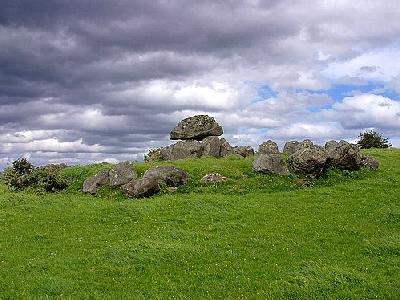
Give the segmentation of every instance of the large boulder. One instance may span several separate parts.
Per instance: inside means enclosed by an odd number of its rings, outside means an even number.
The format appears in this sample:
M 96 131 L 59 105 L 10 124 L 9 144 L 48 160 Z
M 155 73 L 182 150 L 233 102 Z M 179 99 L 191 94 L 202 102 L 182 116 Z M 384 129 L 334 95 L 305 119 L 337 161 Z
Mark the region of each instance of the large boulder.
M 221 126 L 216 122 L 214 118 L 207 115 L 198 115 L 191 117 L 187 118 L 179 122 L 175 128 L 171 131 L 170 136 L 170 140 L 201 140 L 209 136 L 219 136 L 223 134 L 223 130 Z
M 235 154 L 234 149 L 224 138 L 221 138 L 220 141 L 221 141 L 220 156 L 223 157 Z
M 331 141 L 326 142 L 324 147 L 328 152 L 334 149 L 338 146 L 339 143 L 338 142 L 334 140 L 329 140 Z
M 283 149 L 283 153 L 288 154 L 286 155 L 291 155 L 295 153 L 298 145 L 301 143 L 297 141 L 289 141 L 287 142 L 286 142 Z
M 210 137 L 205 138 L 201 143 L 203 147 L 203 151 L 202 156 L 223 157 L 234 154 L 234 148 L 223 138 L 219 138 L 214 136 L 210 136 Z
M 325 146 L 330 164 L 331 165 L 337 168 L 345 170 L 358 170 L 362 165 L 362 155 L 359 148 L 355 145 L 342 140 L 335 145 L 332 141 L 329 145 L 325 145 Z
M 202 156 L 203 154 L 203 147 L 202 143 L 196 140 L 186 140 L 184 141 L 180 141 L 174 144 L 167 147 L 162 148 L 161 151 L 162 155 L 164 158 L 164 160 L 175 160 L 189 158 L 198 158 Z
M 279 149 L 277 144 L 274 142 L 270 140 L 266 141 L 268 142 L 263 142 L 263 143 L 259 145 L 258 152 L 260 154 L 277 154 L 279 153 Z
M 97 193 L 98 188 L 108 185 L 109 181 L 109 174 L 108 170 L 104 170 L 91 177 L 86 179 L 83 184 L 83 192 L 92 194 L 93 195 Z
M 110 169 L 109 174 L 109 185 L 112 187 L 117 187 L 125 184 L 129 182 L 133 179 L 136 178 L 135 170 L 133 166 L 127 161 L 126 162 L 122 162 L 117 164 Z
M 253 169 L 257 172 L 259 172 L 269 174 L 285 175 L 289 175 L 289 171 L 285 161 L 278 155 L 262 154 L 253 162 Z
M 162 167 L 157 167 L 147 170 L 144 175 L 143 178 L 151 178 L 156 180 L 159 182 L 165 182 L 166 185 L 170 187 L 177 187 L 186 183 L 189 177 L 187 172 L 179 168 L 172 166 L 160 166 Z
M 203 139 L 203 141 L 192 140 L 188 140 L 180 141 L 172 145 L 156 149 L 150 150 L 148 154 L 144 156 L 146 162 L 158 161 L 173 160 L 189 158 L 197 158 L 206 156 L 217 157 L 223 157 L 235 154 L 234 149 L 224 138 L 219 138 L 215 136 L 211 136 Z
M 323 175 L 327 168 L 328 155 L 325 149 L 319 146 L 311 145 L 297 148 L 297 149 L 289 158 L 289 165 L 296 171 L 304 175 L 312 177 L 317 178 Z
M 250 146 L 235 146 L 233 149 L 235 154 L 237 155 L 245 158 L 250 156 L 254 156 L 255 153 L 253 148 Z
M 165 149 L 164 147 L 162 148 L 158 148 L 149 150 L 148 154 L 145 154 L 144 157 L 144 161 L 147 162 L 162 161 L 166 159 L 165 156 Z
M 366 167 L 372 170 L 377 170 L 379 168 L 379 164 L 378 160 L 373 157 L 369 156 L 364 156 L 361 158 L 361 162 L 362 166 Z
M 122 186 L 121 187 L 122 190 L 126 196 L 131 197 L 138 198 L 149 197 L 159 192 L 160 188 L 158 180 L 155 178 L 148 177 L 150 178 L 145 178 L 137 180 L 133 180 Z
M 222 142 L 218 137 L 214 136 L 209 136 L 211 137 L 207 137 L 202 141 L 203 151 L 202 155 L 204 156 L 221 157 L 221 152 Z
M 306 139 L 304 140 L 297 145 L 296 150 L 300 149 L 298 148 L 312 147 L 314 145 L 312 141 L 308 139 Z

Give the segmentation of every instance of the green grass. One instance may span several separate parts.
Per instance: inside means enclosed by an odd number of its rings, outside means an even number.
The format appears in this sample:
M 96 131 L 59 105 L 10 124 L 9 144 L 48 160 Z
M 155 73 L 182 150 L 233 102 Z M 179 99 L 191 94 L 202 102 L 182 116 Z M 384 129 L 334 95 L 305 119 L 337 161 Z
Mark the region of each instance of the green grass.
M 366 152 L 380 159 L 381 167 L 377 172 L 362 170 L 354 173 L 331 171 L 325 179 L 300 182 L 294 177 L 283 177 L 255 174 L 251 169 L 251 159 L 201 159 L 162 163 L 181 167 L 191 174 L 190 182 L 175 193 L 164 192 L 149 199 L 128 200 L 119 192 L 103 188 L 97 197 L 85 195 L 80 191 L 83 180 L 108 165 L 69 168 L 62 171 L 71 183 L 67 190 L 56 194 L 36 194 L 32 191 L 12 192 L 0 183 L 0 299 L 90 298 L 95 299 L 125 298 L 138 299 L 327 299 L 366 299 L 373 298 L 400 299 L 400 150 L 386 149 Z M 197 181 L 208 172 L 218 172 L 230 178 L 227 182 L 216 186 L 204 186 Z M 136 168 L 140 174 L 155 164 L 136 163 Z

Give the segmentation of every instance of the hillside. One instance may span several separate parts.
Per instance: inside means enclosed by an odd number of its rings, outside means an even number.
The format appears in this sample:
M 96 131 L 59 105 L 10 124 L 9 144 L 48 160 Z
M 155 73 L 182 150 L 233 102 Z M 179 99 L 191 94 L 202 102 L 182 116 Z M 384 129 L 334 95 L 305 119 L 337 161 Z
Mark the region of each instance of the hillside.
M 103 188 L 96 197 L 81 193 L 83 180 L 104 168 L 108 168 L 106 164 L 68 168 L 62 171 L 70 183 L 68 189 L 55 194 L 38 194 L 31 191 L 13 192 L 0 183 L 0 298 L 108 298 L 111 294 L 114 298 L 157 299 L 241 299 L 290 298 L 294 299 L 327 298 L 400 298 L 400 149 L 366 150 L 365 152 L 379 159 L 381 166 L 378 171 L 362 170 L 354 172 L 332 171 L 323 179 L 302 181 L 293 176 L 285 177 L 257 174 L 251 168 L 252 158 L 206 158 L 157 163 L 135 163 L 136 170 L 141 174 L 153 165 L 174 165 L 188 171 L 191 177 L 188 184 L 179 188 L 176 193 L 163 192 L 148 199 L 129 200 L 120 191 Z M 200 185 L 199 180 L 204 174 L 218 172 L 229 178 L 227 182 L 217 185 Z

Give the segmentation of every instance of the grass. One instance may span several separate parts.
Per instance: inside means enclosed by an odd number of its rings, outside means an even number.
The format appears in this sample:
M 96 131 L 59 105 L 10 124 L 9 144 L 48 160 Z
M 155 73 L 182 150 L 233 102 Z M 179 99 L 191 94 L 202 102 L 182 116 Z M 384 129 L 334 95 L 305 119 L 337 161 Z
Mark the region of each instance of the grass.
M 108 168 L 106 164 L 65 169 L 64 174 L 72 184 L 67 190 L 56 194 L 36 194 L 32 191 L 12 192 L 0 183 L 0 299 L 68 299 L 73 298 L 108 299 L 112 298 L 151 299 L 338 299 L 400 298 L 400 150 L 388 149 L 366 151 L 380 160 L 381 168 L 377 172 L 362 170 L 354 173 L 331 171 L 325 179 L 302 182 L 294 177 L 283 177 L 255 174 L 251 169 L 251 159 L 201 159 L 161 163 L 179 166 L 191 174 L 190 182 L 175 193 L 164 192 L 149 199 L 128 200 L 118 191 L 102 189 L 97 197 L 85 195 L 80 191 L 83 180 L 103 168 Z M 230 178 L 227 182 L 216 186 L 201 185 L 197 180 L 208 172 L 218 172 Z M 140 174 L 155 164 L 135 163 L 136 168 Z

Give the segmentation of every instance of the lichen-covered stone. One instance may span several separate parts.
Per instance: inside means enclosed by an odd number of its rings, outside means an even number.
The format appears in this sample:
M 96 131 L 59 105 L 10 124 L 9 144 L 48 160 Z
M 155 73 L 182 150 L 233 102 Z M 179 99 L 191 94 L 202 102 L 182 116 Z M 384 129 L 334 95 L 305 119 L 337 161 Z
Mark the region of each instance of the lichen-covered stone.
M 104 170 L 91 177 L 86 179 L 83 184 L 83 192 L 92 194 L 93 195 L 97 193 L 99 187 L 108 185 L 109 181 L 109 174 L 108 170 Z
M 172 166 L 160 166 L 162 167 L 157 167 L 147 170 L 144 175 L 143 178 L 151 178 L 155 179 L 160 182 L 165 182 L 166 185 L 172 187 L 177 187 L 186 184 L 188 180 L 189 176 L 187 172 L 182 169 Z
M 309 146 L 301 147 L 295 151 L 296 152 L 289 157 L 289 165 L 296 171 L 304 175 L 312 177 L 317 178 L 323 175 L 328 167 L 327 163 L 328 157 L 326 150 L 319 146 L 313 145 Z
M 289 175 L 289 171 L 286 163 L 279 155 L 269 154 L 261 154 L 253 163 L 253 169 L 257 172 L 268 174 L 287 175 Z
M 191 117 L 187 118 L 179 122 L 175 128 L 171 131 L 170 136 L 170 140 L 201 140 L 209 136 L 219 136 L 223 134 L 223 130 L 221 126 L 216 122 L 214 118 L 207 115 L 198 115 Z
M 269 140 L 259 145 L 258 152 L 260 154 L 277 154 L 279 153 L 279 149 L 277 143 L 276 143 L 271 140 Z
M 136 178 L 135 170 L 133 166 L 127 161 L 126 162 L 122 162 L 117 164 L 110 169 L 109 174 L 109 183 L 111 187 L 117 187 L 123 185 L 127 183 L 133 179 Z
M 140 198 L 149 197 L 159 192 L 160 188 L 158 180 L 154 178 L 144 178 L 137 180 L 133 180 L 126 184 L 122 186 L 121 187 L 122 192 L 123 191 L 126 196 L 136 198 Z

